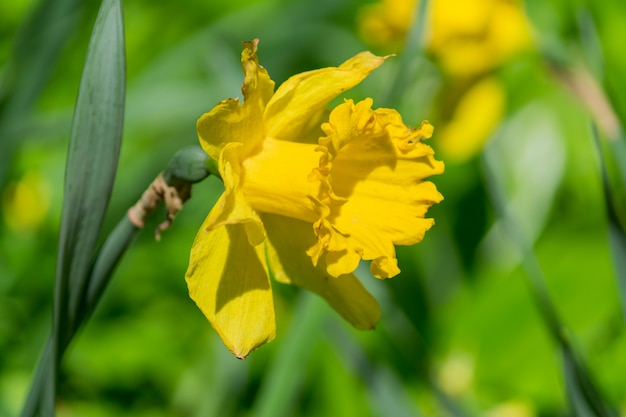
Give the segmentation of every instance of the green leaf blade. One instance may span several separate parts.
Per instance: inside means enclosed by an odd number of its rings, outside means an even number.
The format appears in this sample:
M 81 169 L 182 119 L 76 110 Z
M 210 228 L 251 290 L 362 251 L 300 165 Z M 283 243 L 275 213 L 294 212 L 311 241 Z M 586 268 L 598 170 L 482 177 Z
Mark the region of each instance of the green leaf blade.
M 126 78 L 123 18 L 120 0 L 103 0 L 91 36 L 75 109 L 68 151 L 65 178 L 64 197 L 57 262 L 52 352 L 44 392 L 39 398 L 27 399 L 39 403 L 43 415 L 54 415 L 54 403 L 58 365 L 65 349 L 80 324 L 85 294 L 88 283 L 91 264 L 100 231 L 111 193 L 117 168 L 122 137 Z
M 60 314 L 54 317 L 64 322 L 75 323 L 84 286 L 112 189 L 118 162 L 122 136 L 125 89 L 125 59 L 123 21 L 120 0 L 103 0 L 92 34 L 74 115 L 66 168 L 64 202 L 61 226 L 57 274 L 57 294 L 61 299 L 58 305 L 61 309 Z

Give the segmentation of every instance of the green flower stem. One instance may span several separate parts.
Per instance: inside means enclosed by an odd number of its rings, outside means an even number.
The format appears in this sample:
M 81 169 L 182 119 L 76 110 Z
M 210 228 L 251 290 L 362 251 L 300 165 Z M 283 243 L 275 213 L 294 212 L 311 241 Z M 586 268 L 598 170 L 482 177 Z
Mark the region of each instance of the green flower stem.
M 85 300 L 85 309 L 81 317 L 88 318 L 95 308 L 108 284 L 114 270 L 124 254 L 138 233 L 140 229 L 129 220 L 128 216 L 124 216 L 115 228 L 110 234 L 100 250 L 98 255 L 94 262 L 90 277 Z
M 43 389 L 49 381 L 51 373 L 50 372 L 51 368 L 49 364 L 54 359 L 53 354 L 53 337 L 52 333 L 48 338 L 42 354 L 39 360 L 24 407 L 20 416 L 23 417 L 29 417 L 39 415 L 44 416 L 50 413 L 40 412 L 39 411 L 43 404 L 54 403 L 54 399 L 44 399 L 42 395 L 47 394 L 51 391 Z
M 77 315 L 79 319 L 75 326 L 69 329 L 68 337 L 61 345 L 61 354 L 65 351 L 81 324 L 85 322 L 94 310 L 109 281 L 115 267 L 140 229 L 136 226 L 125 216 L 111 233 L 100 250 L 91 271 L 86 298 L 82 312 Z M 21 415 L 22 417 L 33 416 L 37 415 L 37 410 L 41 404 L 46 403 L 41 397 L 44 392 L 43 387 L 50 382 L 50 368 L 48 364 L 53 358 L 52 351 L 53 337 L 52 333 L 49 337 L 38 365 L 28 397 Z
M 114 269 L 140 229 L 136 226 L 125 216 L 111 233 L 100 250 L 92 267 L 85 300 L 81 311 L 77 316 L 77 321 L 75 327 L 70 328 L 66 338 L 60 346 L 60 355 L 64 352 L 82 324 L 87 321 L 100 299 L 109 281 Z M 50 334 L 37 368 L 30 391 L 21 415 L 22 417 L 35 416 L 40 405 L 46 403 L 41 397 L 45 392 L 43 389 L 46 384 L 50 383 L 50 369 L 49 362 L 53 360 L 52 349 L 54 335 Z
M 50 390 L 43 388 L 54 383 L 51 363 L 57 355 L 60 359 L 82 324 L 87 321 L 95 309 L 111 278 L 113 271 L 137 234 L 141 229 L 146 218 L 153 213 L 159 203 L 164 202 L 168 209 L 167 227 L 188 196 L 192 184 L 198 182 L 209 176 L 209 170 L 205 168 L 208 158 L 199 146 L 181 149 L 173 158 L 166 171 L 153 182 L 136 205 L 124 216 L 108 237 L 98 252 L 91 266 L 81 301 L 75 313 L 76 320 L 72 322 L 63 340 L 59 341 L 56 354 L 54 354 L 55 336 L 51 333 L 39 361 L 21 417 L 54 416 L 54 399 L 45 397 L 50 395 Z M 155 189 L 156 181 L 164 181 L 165 188 Z M 132 210 L 138 205 L 142 206 L 140 213 Z M 160 225 L 156 233 L 165 229 Z

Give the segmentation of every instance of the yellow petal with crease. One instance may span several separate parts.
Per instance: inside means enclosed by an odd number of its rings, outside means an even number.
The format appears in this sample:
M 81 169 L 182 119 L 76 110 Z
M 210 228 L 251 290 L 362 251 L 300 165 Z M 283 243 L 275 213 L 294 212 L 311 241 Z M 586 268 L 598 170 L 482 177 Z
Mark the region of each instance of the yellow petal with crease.
M 265 111 L 265 120 L 267 136 L 283 140 L 300 140 L 310 128 L 309 121 L 312 117 L 317 117 L 327 103 L 343 92 L 357 85 L 375 69 L 381 65 L 386 58 L 376 56 L 368 52 L 362 52 L 351 58 L 338 67 L 331 67 L 305 72 L 291 77 L 279 87 L 269 102 Z
M 243 359 L 253 350 L 272 340 L 276 334 L 272 293 L 265 263 L 265 255 L 263 245 L 253 246 L 249 244 L 244 225 L 240 224 L 225 225 L 209 232 L 204 224 L 197 235 L 192 248 L 189 267 L 186 275 L 186 279 L 191 297 L 205 315 L 230 351 L 239 358 Z
M 199 138 L 202 147 L 211 158 L 218 160 L 222 149 L 227 143 L 234 142 L 242 143 L 246 152 L 255 148 L 264 138 L 263 123 L 263 112 L 266 104 L 272 95 L 274 87 L 274 83 L 270 78 L 266 70 L 258 64 L 258 59 L 256 53 L 258 40 L 250 42 L 244 42 L 244 48 L 242 54 L 242 65 L 244 72 L 244 84 L 242 88 L 244 99 L 242 106 L 237 99 L 228 99 L 219 103 L 210 111 L 200 117 L 196 125 Z
M 299 286 L 317 294 L 324 298 L 329 304 L 334 309 L 356 328 L 365 330 L 374 328 L 380 317 L 381 313 L 379 305 L 353 274 L 349 274 L 333 277 L 326 272 L 326 266 L 320 261 L 317 266 L 313 266 L 311 259 L 306 254 L 306 249 L 314 243 L 316 239 L 310 223 L 278 215 L 264 213 L 260 215 L 266 230 L 268 246 L 268 260 L 275 279 L 280 282 Z
M 264 230 L 261 222 L 253 208 L 249 205 L 240 189 L 241 175 L 241 168 L 240 163 L 243 146 L 240 142 L 226 144 L 221 153 L 219 163 L 219 171 L 225 186 L 224 192 L 209 214 L 205 222 L 205 226 L 209 231 L 228 224 L 240 223 L 244 225 L 250 244 L 254 246 L 261 244 L 264 239 Z

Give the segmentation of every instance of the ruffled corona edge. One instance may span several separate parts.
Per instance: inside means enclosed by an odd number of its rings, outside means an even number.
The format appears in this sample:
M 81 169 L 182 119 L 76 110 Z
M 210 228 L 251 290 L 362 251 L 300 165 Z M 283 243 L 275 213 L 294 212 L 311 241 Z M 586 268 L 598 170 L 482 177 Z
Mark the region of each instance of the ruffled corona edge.
M 313 227 L 318 241 L 306 252 L 316 265 L 325 253 L 328 273 L 334 277 L 354 271 L 361 259 L 371 260 L 370 270 L 377 278 L 387 278 L 399 274 L 394 244 L 410 245 L 421 241 L 426 231 L 434 224 L 434 220 L 424 218 L 427 208 L 444 199 L 433 184 L 422 180 L 428 176 L 443 173 L 444 164 L 434 159 L 432 149 L 421 141 L 432 136 L 433 128 L 426 120 L 417 130 L 406 126 L 397 111 L 384 108 L 372 110 L 373 100 L 369 98 L 355 104 L 352 100 L 347 100 L 332 111 L 328 122 L 321 125 L 326 136 L 320 138 L 316 150 L 322 153 L 317 167 L 311 172 L 309 179 L 321 181 L 319 198 L 315 201 L 319 216 Z

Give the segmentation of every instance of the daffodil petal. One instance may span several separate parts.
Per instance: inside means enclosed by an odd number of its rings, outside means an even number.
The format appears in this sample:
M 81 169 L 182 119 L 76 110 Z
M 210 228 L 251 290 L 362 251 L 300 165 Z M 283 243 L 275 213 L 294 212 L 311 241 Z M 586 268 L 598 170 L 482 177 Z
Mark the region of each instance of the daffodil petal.
M 255 211 L 249 204 L 240 189 L 241 175 L 241 154 L 243 150 L 243 145 L 237 142 L 226 144 L 220 155 L 219 167 L 220 173 L 225 185 L 225 191 L 211 211 L 205 223 L 207 230 L 213 230 L 228 224 L 233 224 L 240 223 L 244 225 L 250 244 L 254 246 L 261 244 L 264 239 L 264 231 L 261 221 Z
M 264 245 L 250 246 L 243 224 L 231 224 L 207 232 L 205 224 L 197 235 L 192 248 L 189 267 L 186 274 L 186 279 L 191 297 L 210 322 L 229 350 L 236 356 L 243 359 L 253 350 L 272 340 L 276 334 L 272 293 L 265 262 Z
M 387 239 L 388 250 L 392 249 L 393 244 L 406 245 L 412 245 L 422 240 L 425 232 L 434 224 L 434 220 L 429 218 L 423 218 L 428 208 L 442 199 L 441 195 L 432 183 L 427 181 L 422 183 L 403 186 L 399 184 L 384 183 L 388 176 L 384 171 L 378 175 L 374 175 L 356 186 L 354 195 L 341 208 L 338 215 L 333 221 L 338 230 L 350 230 L 350 238 L 358 238 L 360 247 L 364 247 L 363 259 L 375 259 L 377 250 L 384 251 L 385 245 L 376 243 L 377 234 L 384 235 Z M 384 194 L 375 194 L 375 190 L 386 184 Z M 369 208 L 364 211 L 363 207 Z
M 209 156 L 215 160 L 219 159 L 221 151 L 227 143 L 236 142 L 243 143 L 246 153 L 254 148 L 264 139 L 263 122 L 263 112 L 266 104 L 272 95 L 274 87 L 274 83 L 270 78 L 266 70 L 258 64 L 258 59 L 256 55 L 258 40 L 250 42 L 245 42 L 242 54 L 242 67 L 244 71 L 244 83 L 242 88 L 244 99 L 242 106 L 237 99 L 228 99 L 219 103 L 210 111 L 201 116 L 196 125 L 199 139 L 202 147 Z
M 263 212 L 270 212 L 313 222 L 317 217 L 315 202 L 310 197 L 317 195 L 319 187 L 319 181 L 309 181 L 308 176 L 313 168 L 318 164 L 320 154 L 316 150 L 316 145 L 294 142 L 282 141 L 271 138 L 266 138 L 257 154 L 246 158 L 242 168 L 245 173 L 241 186 L 246 201 L 258 211 Z
M 365 330 L 374 328 L 381 316 L 380 306 L 352 273 L 332 278 L 326 271 L 326 266 L 320 261 L 316 267 L 305 253 L 307 248 L 314 244 L 316 239 L 310 223 L 278 215 L 263 213 L 261 217 L 268 237 L 268 260 L 275 279 L 279 282 L 296 285 L 319 295 L 325 299 L 331 307 L 335 310 L 357 329 Z
M 267 136 L 283 140 L 299 140 L 309 129 L 309 122 L 312 118 L 316 118 L 330 100 L 358 84 L 374 70 L 380 66 L 386 58 L 376 56 L 368 52 L 362 52 L 348 60 L 338 67 L 325 68 L 306 72 L 293 76 L 283 83 L 277 90 L 267 105 L 264 116 Z
M 326 256 L 327 272 L 334 277 L 338 277 L 341 275 L 352 273 L 358 266 L 362 256 L 357 251 L 350 249 L 344 249 L 340 251 L 331 251 L 327 252 Z
M 252 107 L 254 107 L 262 111 L 273 95 L 275 83 L 271 79 L 265 68 L 259 65 L 257 56 L 258 38 L 252 41 L 243 43 L 243 49 L 241 57 L 242 67 L 244 74 L 244 83 L 242 87 L 242 92 L 244 96 L 244 103 Z

